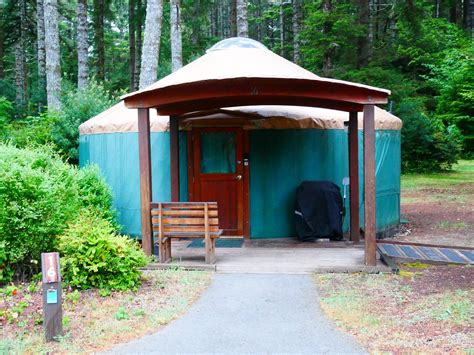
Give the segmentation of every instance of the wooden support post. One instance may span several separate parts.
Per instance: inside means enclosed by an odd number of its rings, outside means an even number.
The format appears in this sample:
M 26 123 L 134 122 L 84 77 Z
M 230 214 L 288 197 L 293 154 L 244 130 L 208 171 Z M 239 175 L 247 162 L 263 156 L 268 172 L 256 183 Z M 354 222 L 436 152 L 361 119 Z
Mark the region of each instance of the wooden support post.
M 374 110 L 374 105 L 364 105 L 363 115 L 364 143 L 364 195 L 365 247 L 365 264 L 369 266 L 376 266 L 376 200 L 375 177 L 375 133 Z
M 350 197 L 350 240 L 356 243 L 360 242 L 360 232 L 359 209 L 359 172 L 358 149 L 358 112 L 350 112 L 349 117 L 349 157 Z
M 152 199 L 152 187 L 151 164 L 150 130 L 149 109 L 138 108 L 138 122 L 139 144 L 139 157 L 140 179 L 141 220 L 142 247 L 146 255 L 152 255 L 152 249 L 153 245 L 152 240 L 152 232 L 150 206 Z
M 171 202 L 180 202 L 180 187 L 179 164 L 179 122 L 178 118 L 174 116 L 170 116 L 170 161 L 171 195 Z

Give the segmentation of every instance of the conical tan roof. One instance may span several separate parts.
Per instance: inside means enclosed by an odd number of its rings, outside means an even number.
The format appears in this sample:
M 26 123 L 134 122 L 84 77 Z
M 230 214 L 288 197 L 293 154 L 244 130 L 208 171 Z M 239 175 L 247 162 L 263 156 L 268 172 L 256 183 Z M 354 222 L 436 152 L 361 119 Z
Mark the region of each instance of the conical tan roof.
M 318 108 L 294 106 L 243 106 L 223 109 L 196 117 L 184 119 L 181 125 L 181 129 L 189 129 L 193 127 L 212 125 L 240 125 L 247 129 L 344 129 L 344 123 L 348 121 L 348 112 Z M 137 120 L 137 109 L 127 109 L 122 101 L 107 110 L 85 122 L 79 128 L 81 135 L 110 133 L 138 132 Z M 375 107 L 375 128 L 381 130 L 400 130 L 403 124 L 399 118 L 380 108 Z M 150 110 L 150 124 L 152 132 L 162 132 L 169 130 L 169 116 L 158 116 L 155 110 Z M 362 128 L 362 113 L 359 113 L 359 128 Z
M 156 107 L 160 113 L 180 114 L 208 109 L 245 105 L 278 104 L 333 108 L 348 111 L 360 111 L 363 104 L 385 104 L 391 91 L 361 84 L 321 77 L 291 62 L 267 49 L 260 43 L 249 39 L 232 38 L 222 41 L 213 47 L 204 55 L 146 88 L 124 96 L 126 106 L 130 108 L 149 108 Z

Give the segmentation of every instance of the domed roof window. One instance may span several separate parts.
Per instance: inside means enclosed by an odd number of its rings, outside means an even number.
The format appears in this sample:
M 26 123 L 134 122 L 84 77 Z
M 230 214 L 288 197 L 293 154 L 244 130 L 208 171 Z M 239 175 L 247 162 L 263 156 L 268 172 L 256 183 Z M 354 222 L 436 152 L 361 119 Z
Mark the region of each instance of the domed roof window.
M 210 52 L 220 50 L 230 49 L 237 48 L 242 48 L 265 49 L 269 49 L 261 43 L 252 39 L 248 38 L 240 37 L 233 37 L 231 38 L 225 39 L 217 43 L 207 50 L 206 52 Z

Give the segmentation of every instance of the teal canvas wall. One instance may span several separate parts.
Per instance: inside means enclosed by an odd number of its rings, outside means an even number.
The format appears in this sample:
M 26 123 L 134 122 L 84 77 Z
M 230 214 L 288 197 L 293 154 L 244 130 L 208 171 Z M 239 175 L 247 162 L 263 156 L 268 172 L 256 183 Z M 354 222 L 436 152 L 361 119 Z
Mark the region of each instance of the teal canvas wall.
M 123 226 L 122 232 L 136 237 L 141 237 L 139 174 L 138 145 L 138 133 L 125 133 L 80 135 L 80 167 L 91 163 L 99 166 L 105 178 L 111 187 L 114 198 L 114 207 L 117 211 L 119 223 Z M 170 167 L 169 132 L 151 132 L 152 179 L 152 195 L 154 201 L 170 201 Z M 187 154 L 186 133 L 180 132 L 180 192 L 183 202 L 187 200 L 188 191 L 187 186 Z
M 343 130 L 256 130 L 250 132 L 250 233 L 252 238 L 273 238 L 294 236 L 294 210 L 296 189 L 301 182 L 307 180 L 329 180 L 340 186 L 342 194 L 342 179 L 348 175 L 348 139 L 347 132 Z M 400 216 L 400 131 L 376 131 L 376 186 L 377 230 L 380 231 L 398 225 Z M 363 226 L 363 133 L 359 130 L 360 196 L 361 225 Z M 349 231 L 349 199 L 346 199 L 346 214 L 344 220 L 344 230 Z
M 295 192 L 298 185 L 305 180 L 330 180 L 341 186 L 343 177 L 348 176 L 348 147 L 347 132 L 343 130 L 313 130 L 250 130 L 250 233 L 252 238 L 274 238 L 294 236 L 293 217 Z M 140 237 L 139 165 L 138 160 L 138 133 L 114 133 L 108 134 L 84 135 L 80 137 L 80 166 L 95 162 L 100 167 L 114 194 L 114 206 L 117 210 L 119 222 L 123 225 L 123 233 Z M 399 224 L 400 215 L 400 131 L 376 131 L 376 182 L 377 226 L 378 232 Z M 151 138 L 153 201 L 166 201 L 170 200 L 169 163 L 169 132 L 151 132 Z M 187 170 L 187 154 L 186 133 L 180 132 L 180 194 L 183 201 L 187 200 L 188 191 Z M 362 131 L 359 131 L 359 142 L 360 180 L 362 185 L 363 175 Z M 363 187 L 361 184 L 360 197 L 361 225 L 363 225 Z M 343 228 L 348 231 L 348 207 Z M 345 206 L 349 206 L 348 199 Z

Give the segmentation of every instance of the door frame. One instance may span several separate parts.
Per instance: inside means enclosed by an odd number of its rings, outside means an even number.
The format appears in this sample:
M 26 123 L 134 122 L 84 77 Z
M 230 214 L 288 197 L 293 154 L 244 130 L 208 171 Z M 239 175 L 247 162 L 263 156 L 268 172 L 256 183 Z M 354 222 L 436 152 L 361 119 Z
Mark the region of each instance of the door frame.
M 242 127 L 230 126 L 228 127 L 224 126 L 222 127 L 194 127 L 187 131 L 187 156 L 188 188 L 188 200 L 192 202 L 194 199 L 195 179 L 194 168 L 194 142 L 193 138 L 197 128 L 201 131 L 216 131 L 228 128 L 235 128 L 242 129 L 242 152 L 243 158 L 242 165 L 243 178 L 242 176 L 243 186 L 243 199 L 242 203 L 243 207 L 243 238 L 250 238 L 250 224 L 249 217 L 250 207 L 249 203 L 250 199 L 249 192 L 249 184 L 250 180 L 249 171 L 249 163 L 248 159 L 249 153 L 249 137 L 248 130 L 244 130 Z

